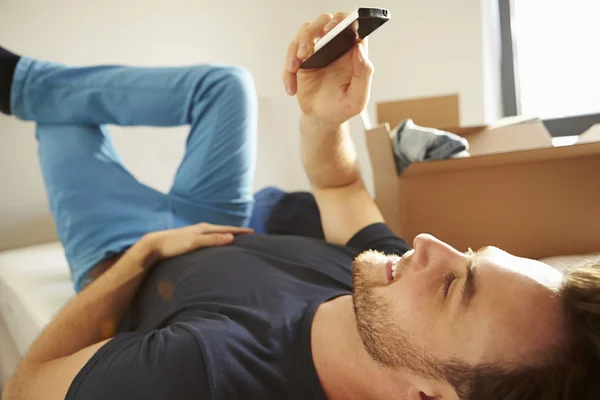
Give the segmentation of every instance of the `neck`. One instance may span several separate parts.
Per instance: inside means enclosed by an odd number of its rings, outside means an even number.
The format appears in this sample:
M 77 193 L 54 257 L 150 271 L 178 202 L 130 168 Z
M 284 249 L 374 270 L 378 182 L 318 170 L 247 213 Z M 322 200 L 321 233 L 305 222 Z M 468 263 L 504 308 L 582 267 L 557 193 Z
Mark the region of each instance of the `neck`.
M 344 399 L 348 400 L 359 399 L 401 399 L 406 398 L 401 394 L 407 392 L 408 386 L 398 375 L 374 362 L 365 350 L 358 332 L 353 306 L 352 297 L 348 295 L 337 298 L 320 306 L 315 315 L 312 327 L 311 336 L 312 355 L 321 384 L 329 400 Z

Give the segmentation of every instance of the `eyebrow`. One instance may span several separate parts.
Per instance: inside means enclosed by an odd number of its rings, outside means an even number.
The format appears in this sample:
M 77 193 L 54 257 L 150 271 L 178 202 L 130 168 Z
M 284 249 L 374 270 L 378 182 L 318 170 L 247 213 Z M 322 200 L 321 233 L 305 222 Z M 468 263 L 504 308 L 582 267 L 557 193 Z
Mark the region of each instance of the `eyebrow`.
M 460 307 L 463 312 L 467 310 L 475 294 L 476 288 L 476 275 L 475 271 L 474 262 L 471 260 L 466 266 L 466 279 L 461 294 Z

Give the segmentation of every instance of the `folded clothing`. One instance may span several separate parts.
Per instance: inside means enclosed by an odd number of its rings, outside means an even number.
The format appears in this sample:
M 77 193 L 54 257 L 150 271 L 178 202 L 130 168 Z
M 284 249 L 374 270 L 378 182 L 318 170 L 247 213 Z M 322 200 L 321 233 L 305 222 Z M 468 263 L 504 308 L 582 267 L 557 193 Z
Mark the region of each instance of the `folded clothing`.
M 415 162 L 447 159 L 452 158 L 469 157 L 469 145 L 467 140 L 455 134 L 437 129 L 418 126 L 410 118 L 400 124 L 394 131 L 393 143 L 393 147 L 398 175 L 401 175 L 408 166 Z

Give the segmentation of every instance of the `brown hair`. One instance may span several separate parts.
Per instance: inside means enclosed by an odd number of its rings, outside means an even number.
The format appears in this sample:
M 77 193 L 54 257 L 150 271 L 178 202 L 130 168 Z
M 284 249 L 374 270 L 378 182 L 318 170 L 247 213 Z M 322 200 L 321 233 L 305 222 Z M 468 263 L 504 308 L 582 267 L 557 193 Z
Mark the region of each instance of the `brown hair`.
M 510 368 L 503 366 L 489 365 L 479 366 L 471 371 L 468 381 L 465 399 L 476 400 L 600 400 L 600 263 L 596 263 L 574 268 L 566 271 L 560 293 L 565 319 L 565 338 L 564 342 L 526 367 Z

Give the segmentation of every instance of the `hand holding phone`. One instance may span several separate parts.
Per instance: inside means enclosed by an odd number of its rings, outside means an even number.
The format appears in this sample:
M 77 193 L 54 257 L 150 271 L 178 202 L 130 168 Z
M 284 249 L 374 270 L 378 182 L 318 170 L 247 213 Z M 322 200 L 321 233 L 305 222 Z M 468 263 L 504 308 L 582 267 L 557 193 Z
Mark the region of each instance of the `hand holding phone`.
M 375 8 L 361 8 L 349 14 L 344 20 L 343 20 L 316 42 L 313 53 L 310 57 L 302 62 L 300 69 L 324 68 L 338 59 L 358 43 L 389 20 L 392 17 L 387 9 Z
M 334 15 L 323 14 L 310 22 L 303 24 L 289 44 L 283 74 L 283 81 L 288 95 L 296 95 L 302 114 L 325 130 L 332 129 L 359 114 L 366 107 L 369 97 L 374 66 L 369 59 L 365 37 L 388 18 L 377 19 L 373 23 L 360 25 L 359 17 L 360 13 L 357 9 L 354 13 L 341 12 Z M 332 39 L 341 37 L 349 40 L 337 42 Z M 346 37 L 344 32 L 351 32 Z M 304 63 L 306 68 L 300 67 Z

